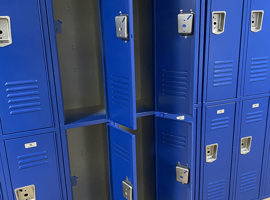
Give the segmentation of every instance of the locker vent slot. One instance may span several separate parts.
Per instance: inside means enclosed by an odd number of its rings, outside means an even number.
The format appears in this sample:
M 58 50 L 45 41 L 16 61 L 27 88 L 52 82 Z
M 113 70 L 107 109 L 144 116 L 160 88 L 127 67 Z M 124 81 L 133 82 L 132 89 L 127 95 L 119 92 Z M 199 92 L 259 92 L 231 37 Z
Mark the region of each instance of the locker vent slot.
M 256 111 L 258 112 L 253 112 L 247 113 L 246 118 L 246 123 L 251 123 L 258 122 L 263 120 L 263 111 Z
M 252 82 L 263 81 L 267 79 L 268 69 L 269 58 L 267 57 L 262 57 L 260 58 L 253 58 L 251 59 L 250 76 L 250 82 Z
M 227 60 L 229 61 L 215 61 L 214 72 L 213 77 L 214 75 L 213 82 L 213 86 L 216 87 L 220 87 L 230 85 L 234 84 L 233 83 L 233 61 L 231 60 Z
M 27 80 L 25 81 L 21 81 L 7 82 L 5 83 L 10 114 L 12 115 L 21 114 L 38 111 L 42 110 L 41 109 L 41 105 L 39 88 L 37 80 Z
M 121 145 L 117 144 L 113 143 L 115 144 L 112 144 L 112 154 L 113 154 L 118 157 L 127 162 L 131 161 L 130 160 L 130 156 L 131 157 L 129 152 L 126 148 Z
M 216 200 L 225 199 L 225 180 L 220 180 L 218 181 L 210 182 L 208 185 L 208 200 Z
M 110 85 L 112 96 L 112 102 L 115 104 L 122 105 L 128 107 L 129 107 L 130 102 L 130 98 L 129 89 L 130 87 L 128 78 L 122 76 L 116 75 L 111 74 L 110 79 Z
M 229 119 L 230 119 L 229 117 L 225 117 L 223 118 L 213 119 L 211 122 L 211 130 L 219 129 L 224 128 L 230 127 L 229 126 L 229 122 L 230 123 Z
M 257 177 L 256 171 L 252 171 L 247 173 L 242 174 L 241 178 L 240 179 L 240 190 L 241 192 L 245 192 L 253 190 L 257 189 L 256 188 L 257 183 L 256 182 L 256 175 Z
M 162 143 L 175 148 L 184 148 L 185 150 L 186 146 L 186 142 L 187 144 L 186 137 L 181 136 L 177 136 L 169 133 L 163 132 L 162 133 Z
M 167 96 L 172 96 L 177 97 L 182 99 L 186 99 L 188 95 L 188 72 L 184 71 L 180 71 L 168 70 L 163 69 L 162 72 L 162 95 L 164 96 L 169 95 Z
M 48 156 L 47 151 L 41 151 L 43 152 L 38 152 L 29 154 L 25 154 L 20 156 L 17 156 L 18 163 L 19 169 L 24 169 L 33 167 L 43 165 L 48 163 Z

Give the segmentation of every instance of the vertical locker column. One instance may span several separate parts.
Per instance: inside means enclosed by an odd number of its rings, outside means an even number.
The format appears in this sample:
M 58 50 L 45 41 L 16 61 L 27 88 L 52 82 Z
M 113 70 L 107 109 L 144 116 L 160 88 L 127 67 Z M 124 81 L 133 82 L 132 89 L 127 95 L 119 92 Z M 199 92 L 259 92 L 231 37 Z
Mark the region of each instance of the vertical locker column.
M 205 145 L 202 151 L 203 162 L 202 187 L 203 194 L 203 199 L 229 199 L 229 190 L 231 167 L 232 152 L 233 134 L 234 136 L 235 103 L 226 104 L 206 107 L 205 130 Z
M 207 101 L 213 101 L 232 98 L 236 97 L 238 77 L 240 42 L 241 29 L 242 19 L 243 0 L 213 0 L 209 1 L 208 10 L 209 14 L 208 15 L 208 33 L 207 56 L 205 66 L 208 70 L 207 85 L 206 91 Z
M 249 0 L 249 7 L 247 15 L 248 17 L 246 27 L 248 27 L 247 32 L 248 37 L 247 40 L 247 49 L 245 67 L 245 77 L 244 94 L 245 96 L 263 93 L 266 93 L 270 91 L 270 74 L 269 70 L 270 54 L 270 42 L 269 38 L 270 32 L 270 2 L 267 0 Z
M 268 105 L 268 97 L 266 98 L 250 100 L 243 101 L 243 107 L 241 127 L 241 131 L 240 135 L 241 139 L 238 141 L 240 148 L 239 152 L 238 169 L 237 177 L 236 194 L 236 199 L 244 199 L 246 200 L 259 198 L 259 191 L 262 162 L 263 153 L 265 137 Z
M 110 120 L 130 128 L 136 129 L 136 111 L 135 76 L 134 46 L 133 19 L 133 0 L 103 0 L 101 3 L 101 12 L 103 32 L 104 52 L 107 89 L 107 97 L 109 116 Z
M 50 127 L 53 125 L 52 120 L 51 106 L 50 99 L 46 56 L 44 48 L 43 28 L 41 21 L 40 5 L 39 1 L 28 0 L 23 2 L 18 0 L 2 0 L 1 5 L 0 12 L 2 16 L 0 16 L 0 55 L 1 65 L 0 88 L 0 115 L 4 134 Z
M 23 200 L 26 196 L 30 199 L 49 200 L 47 199 L 62 200 L 61 187 L 57 154 L 55 133 L 48 133 L 39 135 L 26 137 L 22 138 L 13 139 L 5 141 L 6 150 L 8 161 L 14 196 L 20 197 Z

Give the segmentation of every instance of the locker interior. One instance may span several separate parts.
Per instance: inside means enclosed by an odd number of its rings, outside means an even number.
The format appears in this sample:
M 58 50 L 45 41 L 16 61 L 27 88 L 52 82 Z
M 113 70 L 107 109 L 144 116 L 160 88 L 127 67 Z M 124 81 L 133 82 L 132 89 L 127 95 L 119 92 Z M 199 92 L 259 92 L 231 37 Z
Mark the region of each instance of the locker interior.
M 100 25 L 101 21 L 100 19 L 99 4 L 99 0 L 73 0 L 69 1 L 65 0 L 54 0 L 53 2 L 55 19 L 60 28 L 56 35 L 58 52 L 59 63 L 61 74 L 61 82 L 63 90 L 63 98 L 66 124 L 81 120 L 88 120 L 100 118 L 106 118 L 106 91 L 110 88 L 106 83 L 106 70 L 102 61 L 104 49 L 102 47 L 103 39 Z M 137 112 L 154 111 L 154 81 L 152 29 L 152 1 L 134 1 L 135 58 L 136 68 L 135 66 L 136 80 L 136 96 Z
M 108 131 L 106 124 L 99 124 L 94 126 L 82 127 L 68 130 L 66 132 L 68 141 L 71 176 L 76 178 L 76 183 L 73 187 L 73 197 L 75 200 L 80 199 L 100 199 L 109 200 L 110 198 L 109 182 L 110 172 L 110 164 L 108 158 L 109 154 L 107 146 L 108 137 L 107 136 Z M 155 200 L 155 136 L 154 117 L 148 116 L 150 117 L 138 118 L 138 130 L 135 131 L 124 127 L 121 127 L 125 130 L 130 132 L 136 136 L 137 171 L 138 189 L 138 199 L 146 200 Z

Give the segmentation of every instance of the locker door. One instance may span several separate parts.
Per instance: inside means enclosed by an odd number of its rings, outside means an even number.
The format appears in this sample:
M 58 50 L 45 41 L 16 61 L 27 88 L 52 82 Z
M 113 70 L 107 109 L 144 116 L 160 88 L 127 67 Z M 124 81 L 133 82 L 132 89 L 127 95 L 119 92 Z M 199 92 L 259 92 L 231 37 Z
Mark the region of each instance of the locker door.
M 132 192 L 133 200 L 137 200 L 137 183 L 136 160 L 136 141 L 135 136 L 127 132 L 115 127 L 108 125 L 109 136 L 110 148 L 110 159 L 111 183 L 112 199 L 117 200 L 124 200 L 128 199 L 123 196 L 123 184 L 128 185 L 132 187 Z
M 184 36 L 180 36 L 177 29 L 178 22 L 177 17 L 182 9 L 185 13 L 189 13 L 191 8 L 196 13 L 200 5 L 196 0 L 181 1 L 177 0 L 164 1 L 162 0 L 157 0 L 155 3 L 155 11 L 156 37 L 155 46 L 156 52 L 155 61 L 157 72 L 157 110 L 162 112 L 175 113 L 186 113 L 191 115 L 193 111 L 193 101 L 194 79 L 196 68 L 197 48 L 199 31 L 197 28 L 197 17 L 194 16 L 194 33 L 186 38 Z
M 136 128 L 136 105 L 135 82 L 135 72 L 134 49 L 133 17 L 133 4 L 132 0 L 103 0 L 101 3 L 102 21 L 103 25 L 104 49 L 104 53 L 106 69 L 108 107 L 110 120 L 134 129 Z M 121 20 L 123 27 L 119 27 L 118 30 L 123 30 L 126 28 L 128 31 L 128 39 L 121 39 L 116 36 L 116 28 L 115 17 L 120 15 L 121 11 L 122 15 L 128 17 Z M 125 22 L 129 25 L 124 28 Z
M 269 198 L 270 194 L 270 161 L 269 150 L 269 146 L 267 147 L 268 149 L 267 148 L 268 153 L 268 157 L 267 155 L 265 163 L 266 166 L 264 166 L 265 168 L 265 172 L 262 177 L 263 178 L 262 187 L 262 195 L 268 196 Z
M 238 141 L 241 149 L 239 153 L 239 158 L 237 178 L 236 193 L 236 199 L 243 199 L 248 200 L 255 199 L 259 198 L 259 191 L 262 161 L 264 145 L 264 141 L 266 129 L 266 124 L 268 105 L 268 98 L 261 98 L 263 99 L 248 100 L 243 102 L 243 107 L 241 127 L 241 140 Z M 248 151 L 250 147 L 250 153 Z
M 229 192 L 230 174 L 232 154 L 232 148 L 234 129 L 234 123 L 235 103 L 206 107 L 206 120 L 205 145 L 202 150 L 204 159 L 203 182 L 203 199 L 229 199 Z
M 244 95 L 252 95 L 261 93 L 265 93 L 269 92 L 270 88 L 270 73 L 269 71 L 270 43 L 269 37 L 270 33 L 270 1 L 266 0 L 250 0 L 249 8 L 247 14 L 248 18 L 247 23 L 248 31 L 247 29 L 248 35 L 247 58 L 245 65 L 246 69 L 245 70 L 245 78 Z M 253 18 L 251 15 L 252 11 L 263 11 L 262 25 L 261 30 L 257 32 L 253 32 L 251 28 L 253 25 L 250 24 L 260 23 L 256 19 L 257 17 Z
M 192 135 L 195 135 L 192 132 L 192 125 L 184 122 L 180 122 L 172 120 L 160 118 L 157 118 L 157 129 L 156 134 L 157 140 L 157 174 L 157 200 L 166 200 L 193 199 L 192 191 L 196 188 L 194 188 L 193 174 L 190 174 L 194 172 L 193 167 L 192 159 L 193 149 Z M 189 180 L 187 184 L 183 184 L 177 181 L 176 176 L 176 167 L 179 161 L 181 165 L 188 167 L 190 171 Z
M 10 46 L 0 47 L 1 72 L 0 79 L 0 114 L 4 134 L 50 127 L 52 126 L 52 119 L 49 92 L 49 87 L 47 69 L 46 57 L 44 48 L 43 33 L 41 21 L 40 6 L 39 1 L 35 0 L 19 1 L 21 0 L 2 0 L 0 10 L 1 16 L 10 16 L 12 38 L 13 42 Z
M 7 155 L 13 189 L 14 192 L 16 188 L 19 188 L 31 185 L 35 185 L 36 195 L 36 199 L 43 200 L 53 199 L 56 200 L 61 200 L 61 189 L 59 173 L 58 166 L 56 144 L 55 133 L 48 133 L 46 134 L 38 135 L 15 139 L 8 140 L 5 142 Z
M 239 63 L 238 63 L 240 47 L 240 40 L 242 20 L 242 12 L 243 0 L 212 0 L 211 5 L 209 10 L 210 14 L 209 19 L 209 38 L 208 61 L 206 65 L 208 69 L 207 97 L 207 101 L 212 101 L 232 98 L 236 97 L 238 76 L 238 69 Z M 221 20 L 215 20 L 219 18 Z

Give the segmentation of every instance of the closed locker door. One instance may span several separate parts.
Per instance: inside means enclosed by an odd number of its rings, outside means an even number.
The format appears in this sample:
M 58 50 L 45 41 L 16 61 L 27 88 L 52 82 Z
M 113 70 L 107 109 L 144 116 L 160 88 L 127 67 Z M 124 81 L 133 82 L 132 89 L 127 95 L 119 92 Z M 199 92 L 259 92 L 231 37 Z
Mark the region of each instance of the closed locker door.
M 247 33 L 248 37 L 247 52 L 247 58 L 245 64 L 245 78 L 244 95 L 252 95 L 261 93 L 265 93 L 269 92 L 270 88 L 270 74 L 269 70 L 270 48 L 270 42 L 269 38 L 270 32 L 270 0 L 249 0 L 249 7 L 247 14 L 248 18 L 246 27 L 248 27 Z
M 193 167 L 192 156 L 194 148 L 193 147 L 192 136 L 194 136 L 192 124 L 168 119 L 157 118 L 156 122 L 157 122 L 156 136 L 157 146 L 157 167 L 156 165 L 157 173 L 157 200 L 177 200 L 181 199 L 185 200 L 194 199 L 193 192 L 194 188 L 193 171 L 194 173 Z M 187 182 L 182 183 L 176 179 L 182 177 L 177 177 L 176 168 L 178 165 L 178 163 L 189 171 L 187 175 L 188 179 L 181 178 Z
M 34 186 L 36 195 L 36 199 L 41 200 L 61 200 L 61 186 L 60 181 L 57 155 L 55 133 L 48 133 L 44 134 L 9 140 L 5 141 L 7 155 L 10 172 L 11 180 L 14 192 L 18 188 L 28 186 L 30 187 L 25 189 L 30 193 L 22 193 L 17 195 L 28 195 L 29 199 L 32 195 L 29 191 L 32 191 Z M 24 190 L 20 191 L 24 192 Z
M 2 126 L 4 134 L 50 127 L 52 126 L 52 120 L 50 100 L 46 58 L 44 46 L 43 29 L 41 21 L 40 4 L 38 0 L 28 0 L 24 1 L 16 0 L 2 0 L 0 10 L 1 16 L 8 16 L 10 19 L 10 29 L 2 27 L 2 35 L 11 30 L 12 44 L 4 47 L 0 47 L 1 73 L 0 78 L 0 114 Z M 1 24 L 7 24 L 3 27 L 7 27 L 9 23 L 5 17 L 0 18 Z
M 270 197 L 270 158 L 269 151 L 270 147 L 268 145 L 267 149 L 268 147 L 267 152 L 268 150 L 267 157 L 265 159 L 264 173 L 262 177 L 263 178 L 262 185 L 262 195 Z
M 268 105 L 268 97 L 266 98 L 243 101 L 243 107 L 241 127 L 241 135 L 240 133 L 241 140 L 236 142 L 239 142 L 240 149 L 239 156 L 237 177 L 236 194 L 236 199 L 241 199 L 250 200 L 259 198 L 259 191 L 262 163 L 266 125 Z
M 240 45 L 240 40 L 242 20 L 242 14 L 243 0 L 213 0 L 209 2 L 208 10 L 210 16 L 209 17 L 209 26 L 208 62 L 205 64 L 208 69 L 207 97 L 207 101 L 212 101 L 232 98 L 236 97 L 238 77 L 238 73 Z
M 136 158 L 136 140 L 135 135 L 110 125 L 108 125 L 109 149 L 110 164 L 111 186 L 111 192 L 113 200 L 123 200 L 130 199 L 137 200 L 137 181 Z
M 104 49 L 104 56 L 106 71 L 107 93 L 109 117 L 112 121 L 130 128 L 136 129 L 136 105 L 135 82 L 135 65 L 134 44 L 133 21 L 133 0 L 101 0 L 102 25 Z
M 204 155 L 203 186 L 203 200 L 210 199 L 212 200 L 217 199 L 229 199 L 229 189 L 231 169 L 232 149 L 233 138 L 234 132 L 234 127 L 235 103 L 231 103 L 229 104 L 220 105 L 214 106 L 210 106 L 206 108 L 206 115 L 205 142 L 205 146 L 202 152 L 204 152 L 203 157 Z

